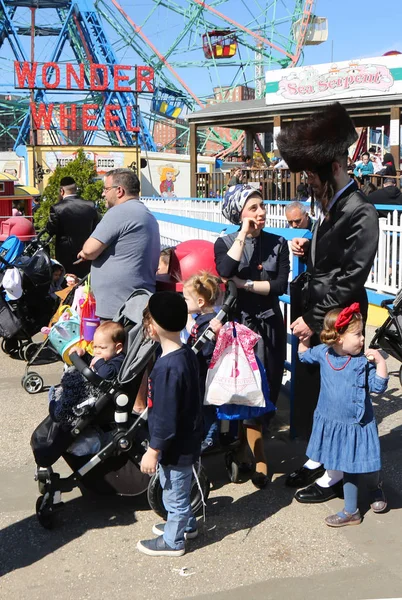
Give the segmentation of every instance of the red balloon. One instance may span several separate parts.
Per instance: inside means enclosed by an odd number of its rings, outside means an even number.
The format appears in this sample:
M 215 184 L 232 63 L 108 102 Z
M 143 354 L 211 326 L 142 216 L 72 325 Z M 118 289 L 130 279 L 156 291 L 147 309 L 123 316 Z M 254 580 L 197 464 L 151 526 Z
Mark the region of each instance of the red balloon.
M 181 292 L 183 287 L 182 282 L 201 271 L 207 271 L 216 276 L 218 276 L 215 265 L 214 254 L 214 243 L 203 240 L 191 240 L 178 244 L 172 254 L 169 267 L 170 281 L 167 281 L 164 277 L 158 278 L 157 289 L 174 289 Z

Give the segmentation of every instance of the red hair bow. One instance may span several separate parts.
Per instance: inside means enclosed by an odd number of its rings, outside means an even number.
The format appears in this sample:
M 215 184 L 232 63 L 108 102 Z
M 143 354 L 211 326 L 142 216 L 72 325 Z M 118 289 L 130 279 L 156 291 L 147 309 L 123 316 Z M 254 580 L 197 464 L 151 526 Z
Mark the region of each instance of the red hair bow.
M 343 309 L 338 316 L 335 323 L 335 328 L 337 331 L 341 329 L 349 324 L 354 314 L 360 314 L 360 307 L 359 303 L 355 302 L 350 306 Z

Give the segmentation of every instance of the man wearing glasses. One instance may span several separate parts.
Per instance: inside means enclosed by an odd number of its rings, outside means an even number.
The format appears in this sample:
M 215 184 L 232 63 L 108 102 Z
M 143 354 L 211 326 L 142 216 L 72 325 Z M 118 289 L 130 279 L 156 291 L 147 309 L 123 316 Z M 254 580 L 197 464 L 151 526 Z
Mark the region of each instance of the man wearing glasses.
M 292 172 L 305 172 L 312 196 L 318 201 L 321 211 L 320 217 L 315 227 L 312 240 L 305 238 L 293 238 L 292 243 L 293 254 L 307 259 L 307 275 L 302 279 L 299 288 L 300 312 L 291 325 L 294 334 L 301 340 L 311 339 L 311 346 L 317 345 L 325 314 L 333 308 L 350 306 L 353 302 L 359 302 L 363 319 L 367 319 L 368 305 L 365 283 L 372 267 L 378 244 L 378 219 L 375 209 L 347 173 L 348 148 L 356 141 L 358 136 L 347 112 L 338 102 L 281 131 L 277 138 L 277 144 L 282 157 L 286 160 Z M 336 496 L 343 473 L 338 471 L 324 471 L 323 466 L 309 459 L 304 466 L 287 477 L 287 485 L 300 488 L 309 486 L 296 492 L 295 499 L 303 503 L 313 503 L 324 502 Z M 319 369 L 312 365 L 303 365 L 297 360 L 295 368 L 294 422 L 299 435 L 310 436 L 314 409 L 317 403 L 319 390 Z
M 104 320 L 113 319 L 121 306 L 135 289 L 145 289 L 151 292 L 155 292 L 155 280 L 160 251 L 159 227 L 155 218 L 144 204 L 139 200 L 140 183 L 136 174 L 130 169 L 120 168 L 105 174 L 103 196 L 109 209 L 92 234 L 86 241 L 78 255 L 78 259 L 91 260 L 91 285 L 95 296 L 97 315 Z
M 301 202 L 295 201 L 286 206 L 285 210 L 285 214 L 287 221 L 289 227 L 297 229 L 303 229 L 312 231 L 314 221 L 311 217 L 307 212 L 306 209 Z

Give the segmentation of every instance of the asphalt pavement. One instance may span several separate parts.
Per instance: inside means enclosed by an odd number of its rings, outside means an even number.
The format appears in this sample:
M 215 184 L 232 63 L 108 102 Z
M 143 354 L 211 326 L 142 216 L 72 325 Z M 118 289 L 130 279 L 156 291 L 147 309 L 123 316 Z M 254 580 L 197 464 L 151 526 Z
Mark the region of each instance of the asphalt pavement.
M 246 477 L 240 484 L 229 484 L 222 453 L 213 455 L 204 461 L 212 483 L 205 523 L 200 520 L 200 536 L 188 544 L 188 551 L 182 558 L 152 558 L 138 553 L 135 548 L 137 540 L 152 537 L 152 525 L 160 520 L 149 508 L 145 498 L 108 498 L 77 492 L 66 494 L 53 531 L 44 530 L 37 521 L 34 508 L 38 493 L 33 477 L 35 466 L 29 443 L 32 431 L 47 413 L 47 392 L 29 396 L 20 386 L 25 364 L 0 353 L 2 425 L 0 441 L 0 599 L 45 600 L 56 597 L 60 600 L 108 599 L 118 596 L 134 599 L 156 600 L 169 598 L 254 599 L 281 599 L 286 596 L 293 599 L 365 599 L 402 597 L 401 551 L 402 507 L 402 411 L 401 387 L 398 376 L 399 363 L 389 359 L 391 377 L 386 396 L 374 400 L 382 445 L 384 485 L 389 502 L 389 511 L 383 514 L 372 514 L 365 494 L 360 498 L 365 520 L 360 526 L 337 530 L 326 527 L 324 518 L 342 508 L 342 500 L 335 500 L 317 505 L 300 505 L 293 498 L 293 491 L 284 486 L 285 475 L 303 463 L 305 442 L 288 438 L 288 402 L 285 396 L 281 399 L 278 414 L 265 441 L 273 481 L 264 491 L 257 490 Z M 47 385 L 59 382 L 61 373 L 61 363 L 37 367 Z M 56 467 L 64 476 L 70 472 L 66 464 L 60 460 Z

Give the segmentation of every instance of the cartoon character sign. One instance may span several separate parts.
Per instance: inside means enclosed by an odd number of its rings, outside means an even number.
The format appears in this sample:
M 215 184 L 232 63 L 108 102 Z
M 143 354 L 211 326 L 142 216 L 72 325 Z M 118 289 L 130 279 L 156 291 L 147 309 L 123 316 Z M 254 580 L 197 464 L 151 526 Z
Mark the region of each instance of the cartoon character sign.
M 175 197 L 176 195 L 174 192 L 174 183 L 178 174 L 181 172 L 171 164 L 166 164 L 158 168 L 158 172 L 160 176 L 160 190 L 162 197 Z

